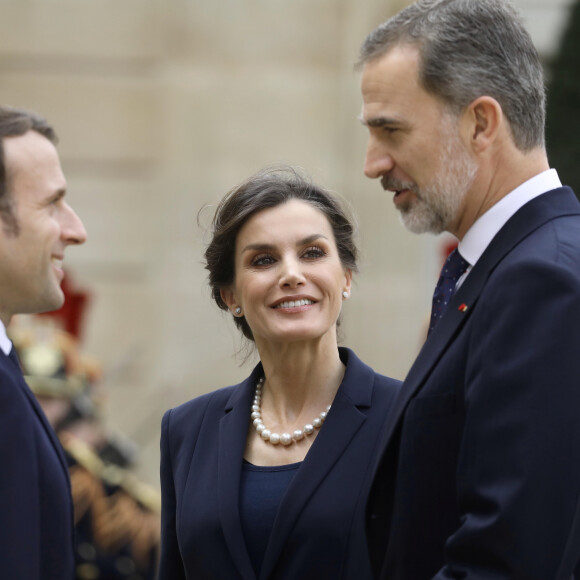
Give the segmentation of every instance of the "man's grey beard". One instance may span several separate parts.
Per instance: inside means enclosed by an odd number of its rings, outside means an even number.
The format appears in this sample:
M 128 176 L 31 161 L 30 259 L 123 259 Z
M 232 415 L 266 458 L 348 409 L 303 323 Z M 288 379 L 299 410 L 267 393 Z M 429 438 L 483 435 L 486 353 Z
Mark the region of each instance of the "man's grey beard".
M 448 135 L 442 147 L 439 162 L 439 168 L 430 185 L 420 191 L 414 183 L 409 189 L 413 191 L 417 197 L 408 207 L 401 207 L 400 219 L 404 226 L 412 232 L 419 234 L 429 232 L 437 234 L 447 230 L 452 222 L 457 216 L 461 205 L 477 174 L 477 164 L 470 157 L 458 134 L 456 122 L 453 117 L 446 117 L 443 121 L 441 134 Z

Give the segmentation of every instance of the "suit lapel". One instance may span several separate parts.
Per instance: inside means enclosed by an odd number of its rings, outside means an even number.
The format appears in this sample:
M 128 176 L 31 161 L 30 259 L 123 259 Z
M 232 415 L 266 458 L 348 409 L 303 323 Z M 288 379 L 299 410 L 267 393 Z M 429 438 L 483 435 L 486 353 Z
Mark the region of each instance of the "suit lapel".
M 261 580 L 270 577 L 297 519 L 302 512 L 303 508 L 342 454 L 366 420 L 365 407 L 370 407 L 374 377 L 374 372 L 347 349 L 340 349 L 343 362 L 348 361 L 344 379 L 333 403 L 327 419 L 300 468 L 295 475 L 280 505 L 272 531 L 260 575 Z
M 561 216 L 580 214 L 580 207 L 577 199 L 570 188 L 564 187 L 544 194 L 527 203 L 511 217 L 493 239 L 466 279 L 464 283 L 453 296 L 446 312 L 427 340 L 410 370 L 405 380 L 387 421 L 387 426 L 382 439 L 383 451 L 389 442 L 399 422 L 410 399 L 420 390 L 431 371 L 472 312 L 480 294 L 490 275 L 500 261 L 522 240 L 532 232 L 547 222 Z
M 239 507 L 240 484 L 242 465 L 246 442 L 249 417 L 256 381 L 261 374 L 261 365 L 258 365 L 249 378 L 236 387 L 226 406 L 224 417 L 220 420 L 219 433 L 218 462 L 218 491 L 219 513 L 225 540 L 233 560 L 240 574 L 244 579 L 255 580 L 256 578 L 246 546 L 241 523 Z
M 6 356 L 6 364 L 18 385 L 27 398 L 44 429 L 44 430 L 54 449 L 63 470 L 65 471 L 67 484 L 70 486 L 68 466 L 62 447 L 54 430 L 49 423 L 36 398 L 30 389 L 23 376 L 19 361 L 17 356 L 13 349 L 10 355 Z

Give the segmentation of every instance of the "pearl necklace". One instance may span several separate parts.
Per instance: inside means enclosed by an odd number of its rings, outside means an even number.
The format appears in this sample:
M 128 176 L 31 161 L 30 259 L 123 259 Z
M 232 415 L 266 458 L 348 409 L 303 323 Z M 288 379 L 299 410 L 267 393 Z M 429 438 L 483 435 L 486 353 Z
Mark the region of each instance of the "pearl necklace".
M 272 433 L 264 424 L 261 415 L 261 408 L 262 388 L 264 381 L 264 376 L 258 380 L 256 387 L 255 395 L 252 407 L 251 419 L 257 432 L 264 441 L 276 445 L 281 444 L 286 447 L 295 441 L 301 440 L 306 436 L 311 435 L 315 430 L 320 428 L 325 420 L 331 407 L 331 404 L 315 418 L 312 422 L 307 424 L 300 430 L 295 430 L 292 434 L 288 433 Z

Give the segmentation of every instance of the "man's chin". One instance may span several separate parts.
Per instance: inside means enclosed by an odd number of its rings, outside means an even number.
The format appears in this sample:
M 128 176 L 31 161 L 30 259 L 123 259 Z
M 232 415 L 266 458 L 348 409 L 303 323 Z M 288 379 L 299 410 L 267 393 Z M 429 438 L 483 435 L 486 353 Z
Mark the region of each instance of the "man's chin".
M 401 211 L 399 217 L 401 223 L 406 229 L 415 234 L 422 234 L 427 233 L 438 234 L 442 233 L 445 229 L 438 219 L 434 216 L 425 212 L 418 212 L 415 207 L 414 210 L 408 211 Z
M 60 309 L 64 305 L 65 299 L 64 294 L 60 286 L 48 295 L 44 297 L 46 298 L 39 304 L 39 308 L 36 313 L 41 313 L 52 312 Z

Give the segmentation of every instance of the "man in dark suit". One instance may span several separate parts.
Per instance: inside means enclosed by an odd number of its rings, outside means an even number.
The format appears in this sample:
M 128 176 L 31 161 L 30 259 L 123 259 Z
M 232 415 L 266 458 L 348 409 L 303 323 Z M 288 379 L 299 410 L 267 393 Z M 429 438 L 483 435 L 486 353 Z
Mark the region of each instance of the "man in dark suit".
M 68 580 L 73 578 L 73 518 L 67 464 L 58 440 L 33 395 L 24 381 L 17 357 L 6 334 L 6 327 L 14 314 L 43 312 L 58 309 L 65 300 L 60 286 L 63 276 L 62 264 L 67 245 L 84 243 L 87 235 L 81 221 L 65 200 L 66 183 L 55 147 L 55 133 L 45 120 L 32 113 L 0 106 L 0 466 L 0 577 L 4 580 Z
M 442 271 L 442 278 L 450 274 L 435 298 L 431 330 L 385 423 L 382 452 L 367 509 L 367 534 L 376 577 L 392 580 L 454 579 L 571 579 L 580 557 L 580 204 L 570 189 L 562 186 L 555 170 L 549 168 L 544 142 L 544 89 L 541 65 L 530 38 L 513 7 L 504 0 L 420 0 L 380 26 L 367 37 L 360 52 L 363 103 L 362 120 L 370 132 L 364 172 L 394 194 L 394 202 L 406 227 L 415 233 L 449 231 L 459 239 L 458 251 Z

